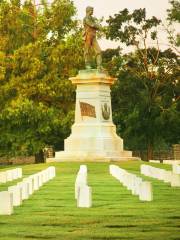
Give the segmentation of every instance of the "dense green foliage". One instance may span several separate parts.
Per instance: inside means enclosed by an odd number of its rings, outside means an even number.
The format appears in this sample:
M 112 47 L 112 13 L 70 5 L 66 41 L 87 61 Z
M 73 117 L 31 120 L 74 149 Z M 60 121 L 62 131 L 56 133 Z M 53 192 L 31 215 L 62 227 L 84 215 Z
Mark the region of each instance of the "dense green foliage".
M 0 43 L 0 79 L 1 83 L 0 88 L 0 100 L 1 104 L 0 115 L 0 129 L 1 133 L 0 140 L 0 155 L 31 155 L 37 153 L 46 145 L 52 144 L 53 146 L 58 148 L 63 147 L 63 140 L 69 133 L 73 119 L 74 103 L 75 95 L 74 90 L 68 78 L 76 73 L 78 68 L 82 68 L 82 43 L 81 32 L 76 21 L 72 19 L 75 14 L 75 9 L 71 1 L 67 0 L 56 0 L 50 5 L 43 0 L 39 6 L 34 6 L 32 1 L 25 1 L 22 6 L 19 0 L 15 1 L 2 1 L 0 4 Z
M 167 10 L 168 14 L 167 20 L 169 21 L 169 25 L 166 29 L 168 33 L 169 41 L 172 47 L 180 54 L 180 51 L 178 47 L 180 47 L 180 33 L 178 29 L 179 29 L 180 19 L 180 2 L 176 0 L 170 0 L 171 8 Z M 175 27 L 174 25 L 175 23 Z M 176 26 L 177 24 L 177 28 Z
M 159 45 L 157 27 L 161 21 L 154 17 L 147 19 L 145 9 L 136 10 L 130 14 L 126 8 L 124 10 L 116 14 L 107 21 L 109 25 L 107 29 L 107 37 L 113 40 L 119 40 L 129 46 L 135 47 L 135 52 L 121 56 L 117 56 L 117 52 L 111 52 L 112 57 L 109 61 L 110 69 L 114 64 L 114 71 L 111 72 L 119 79 L 115 87 L 114 85 L 112 98 L 114 111 L 114 119 L 119 131 L 125 140 L 126 145 L 135 150 L 147 149 L 148 153 L 147 159 L 152 159 L 153 149 L 159 147 L 170 145 L 179 142 L 180 124 L 180 108 L 179 97 L 180 93 L 179 76 L 179 63 L 178 56 L 170 49 L 161 52 Z M 152 48 L 148 45 L 149 37 L 157 46 Z
M 86 209 L 77 208 L 74 196 L 74 184 L 80 163 L 55 163 L 57 176 L 43 186 L 37 191 L 27 200 L 25 200 L 21 206 L 15 208 L 14 214 L 10 216 L 0 216 L 0 228 L 1 230 L 0 239 L 4 240 L 35 239 L 57 239 L 70 240 L 109 239 L 150 240 L 155 239 L 162 240 L 166 239 L 171 240 L 179 239 L 180 197 L 180 192 L 178 188 L 171 188 L 169 184 L 147 177 L 142 176 L 142 178 L 152 182 L 154 197 L 153 202 L 142 202 L 114 178 L 109 173 L 109 163 L 87 163 L 88 171 L 88 183 L 92 188 L 92 192 L 93 204 L 92 208 Z M 25 177 L 46 168 L 49 164 L 32 165 L 22 166 L 23 170 L 23 176 Z M 141 162 L 127 162 L 115 163 L 121 167 L 138 175 Z M 6 190 L 7 186 L 15 184 L 15 182 L 8 183 L 0 186 L 0 190 Z M 163 164 L 157 164 L 162 168 L 170 169 L 170 167 Z
M 168 16 L 169 20 L 174 21 L 176 21 L 180 23 L 180 2 L 176 0 L 172 0 L 170 1 L 171 5 L 171 9 L 168 9 Z

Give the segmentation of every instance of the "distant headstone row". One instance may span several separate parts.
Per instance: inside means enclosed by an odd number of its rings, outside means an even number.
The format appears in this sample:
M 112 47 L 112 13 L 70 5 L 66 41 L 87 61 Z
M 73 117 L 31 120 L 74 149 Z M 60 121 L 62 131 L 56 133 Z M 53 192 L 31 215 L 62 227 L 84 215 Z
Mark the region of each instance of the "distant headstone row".
M 109 168 L 110 174 L 122 183 L 123 186 L 127 187 L 128 190 L 131 190 L 132 194 L 135 195 L 139 195 L 139 200 L 144 201 L 152 201 L 153 199 L 153 194 L 151 182 L 143 181 L 142 178 L 139 177 L 134 174 L 130 173 L 124 169 L 121 168 L 115 165 L 110 165 Z
M 154 163 L 160 163 L 173 165 L 174 164 L 180 164 L 180 160 L 149 160 L 149 162 Z
M 22 169 L 20 168 L 15 168 L 17 169 L 12 169 L 2 172 L 0 172 L 0 183 L 4 183 L 15 180 L 19 178 L 22 178 Z
M 142 164 L 140 168 L 142 174 L 149 177 L 155 178 L 159 180 L 162 180 L 166 183 L 170 183 L 171 185 L 171 187 L 179 187 L 180 185 L 180 175 L 167 170 L 158 168 L 148 165 L 146 165 Z
M 11 215 L 13 212 L 13 207 L 21 205 L 23 200 L 28 199 L 32 193 L 37 190 L 45 183 L 49 181 L 51 179 L 55 177 L 55 167 L 52 166 L 42 171 L 32 175 L 24 179 L 16 185 L 8 187 L 8 191 L 4 191 L 0 192 L 0 215 Z
M 87 166 L 85 165 L 81 165 L 76 178 L 75 185 L 75 198 L 77 201 L 77 207 L 84 207 L 88 208 L 92 206 L 92 192 L 91 187 L 88 186 L 87 175 Z

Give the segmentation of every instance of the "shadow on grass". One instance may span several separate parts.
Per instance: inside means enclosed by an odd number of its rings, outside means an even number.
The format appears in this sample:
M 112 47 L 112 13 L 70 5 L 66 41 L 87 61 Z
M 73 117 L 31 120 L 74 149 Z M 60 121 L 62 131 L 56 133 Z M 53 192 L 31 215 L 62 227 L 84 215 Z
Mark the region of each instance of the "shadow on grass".
M 130 228 L 137 227 L 137 225 L 105 225 L 106 228 Z

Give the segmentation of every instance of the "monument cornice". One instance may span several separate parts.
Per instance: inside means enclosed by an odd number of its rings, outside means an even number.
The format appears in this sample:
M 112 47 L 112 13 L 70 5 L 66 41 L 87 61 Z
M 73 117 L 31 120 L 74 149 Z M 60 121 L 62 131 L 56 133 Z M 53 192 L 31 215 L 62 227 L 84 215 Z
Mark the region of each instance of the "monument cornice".
M 81 84 L 106 84 L 113 85 L 114 83 L 117 79 L 115 78 L 110 78 L 112 77 L 106 78 L 84 78 L 72 77 L 68 79 L 71 80 L 72 84 L 76 85 Z
M 72 84 L 76 85 L 81 84 L 104 84 L 113 85 L 117 78 L 114 78 L 110 76 L 103 72 L 101 72 L 95 69 L 90 69 L 92 70 L 83 70 L 79 71 L 78 75 L 76 77 L 72 77 L 68 79 L 71 80 Z

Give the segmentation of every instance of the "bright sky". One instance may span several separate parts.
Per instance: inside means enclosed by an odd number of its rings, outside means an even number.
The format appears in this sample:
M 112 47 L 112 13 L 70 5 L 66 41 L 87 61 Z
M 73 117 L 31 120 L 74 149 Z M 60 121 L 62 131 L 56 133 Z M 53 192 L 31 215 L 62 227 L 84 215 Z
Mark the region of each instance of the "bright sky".
M 169 0 L 73 0 L 75 6 L 76 6 L 78 13 L 78 18 L 82 20 L 85 15 L 85 10 L 87 6 L 91 6 L 94 7 L 94 16 L 98 18 L 105 17 L 106 20 L 110 15 L 112 16 L 125 8 L 128 8 L 130 12 L 134 10 L 135 9 L 142 8 L 146 8 L 148 17 L 152 16 L 156 16 L 158 18 L 165 21 L 165 19 L 167 15 L 166 10 L 170 7 Z M 100 42 L 99 40 L 102 49 L 111 48 L 112 48 L 116 46 L 116 44 L 106 40 L 101 40 Z M 160 42 L 165 42 L 166 37 L 164 33 L 162 33 L 160 38 Z M 163 48 L 166 47 L 162 45 L 161 47 Z

